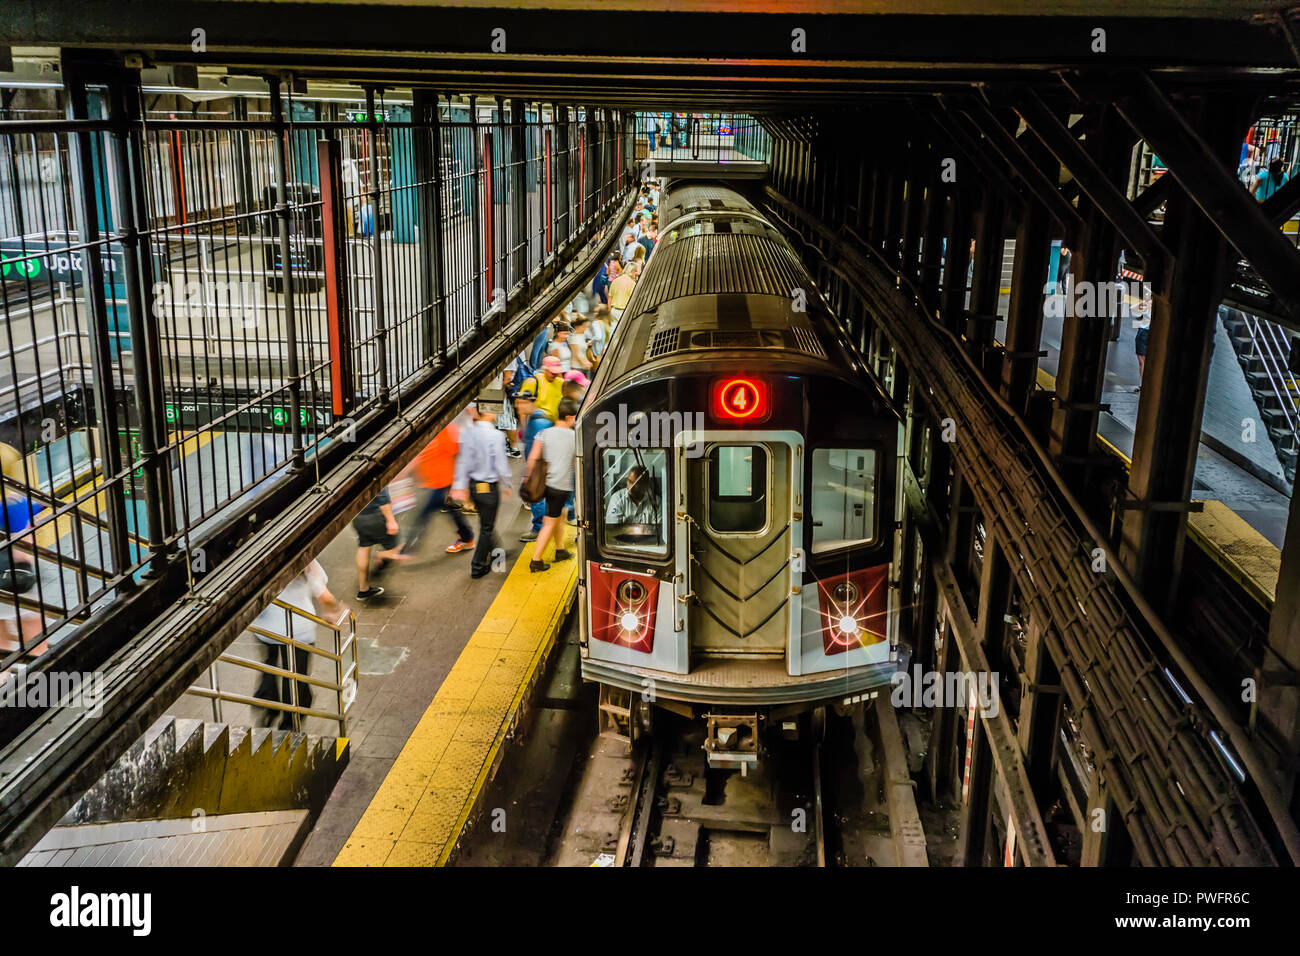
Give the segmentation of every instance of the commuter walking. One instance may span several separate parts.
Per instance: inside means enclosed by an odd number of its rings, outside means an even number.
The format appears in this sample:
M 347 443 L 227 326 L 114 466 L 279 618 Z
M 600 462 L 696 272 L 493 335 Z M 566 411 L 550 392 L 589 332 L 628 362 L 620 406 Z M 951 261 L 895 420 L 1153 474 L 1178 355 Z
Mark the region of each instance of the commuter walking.
M 611 283 L 609 295 L 609 304 L 611 312 L 616 322 L 620 319 L 631 297 L 636 283 L 638 266 L 629 261 L 627 268 Z
M 550 566 L 541 559 L 547 543 L 555 541 L 555 561 L 564 561 L 573 557 L 565 548 L 565 508 L 574 489 L 574 469 L 576 438 L 574 430 L 578 408 L 571 399 L 564 399 L 559 406 L 559 416 L 555 426 L 542 432 L 535 442 L 528 458 L 527 473 L 544 461 L 546 469 L 545 493 L 546 515 L 530 563 L 530 572 L 546 571 Z
M 379 577 L 393 562 L 407 562 L 411 558 L 398 550 L 398 536 L 399 528 L 387 489 L 383 489 L 357 516 L 352 523 L 358 538 L 358 548 L 356 554 L 356 563 L 358 578 L 358 600 L 367 600 L 379 597 L 385 592 L 384 588 L 371 584 L 371 557 L 379 559 L 372 576 Z
M 416 550 L 432 516 L 440 510 L 451 517 L 457 528 L 457 540 L 445 548 L 447 553 L 456 553 L 473 549 L 474 533 L 458 505 L 448 497 L 454 478 L 455 464 L 459 447 L 459 427 L 453 423 L 446 426 L 415 458 L 414 467 L 420 485 L 429 491 L 424 505 L 413 521 L 401 550 L 408 555 Z
M 536 407 L 544 412 L 553 424 L 557 420 L 559 404 L 563 397 L 562 393 L 564 369 L 557 356 L 546 356 L 541 362 L 541 372 L 525 380 L 521 385 L 521 389 L 530 387 Z
M 478 539 L 471 561 L 471 579 L 481 578 L 491 570 L 490 557 L 495 541 L 495 524 L 501 498 L 510 494 L 510 474 L 504 436 L 495 426 L 495 414 L 476 410 L 477 422 L 461 436 L 461 447 L 456 463 L 453 496 L 459 499 L 472 498 L 479 517 Z
M 516 396 L 516 411 L 521 424 L 521 433 L 524 446 L 524 454 L 526 458 L 530 455 L 539 433 L 552 426 L 552 421 L 545 411 L 536 405 L 536 381 L 529 381 L 522 386 Z M 545 497 L 531 505 L 525 504 L 531 512 L 531 525 L 529 530 L 520 536 L 520 540 L 525 542 L 537 540 L 546 512 Z
M 310 652 L 304 648 L 290 645 L 268 634 L 292 640 L 298 644 L 314 646 L 316 639 L 314 622 L 301 614 L 295 614 L 273 602 L 254 621 L 255 635 L 262 644 L 265 664 L 306 677 L 310 675 Z M 280 592 L 278 601 L 307 613 L 315 613 L 313 600 L 320 606 L 322 617 L 338 620 L 348 609 L 328 590 L 326 573 L 318 561 L 314 560 Z M 313 699 L 311 684 L 284 676 L 263 672 L 253 696 L 258 699 L 309 709 Z M 294 730 L 294 714 L 289 711 L 254 706 L 253 710 L 257 726 L 277 726 L 285 730 Z

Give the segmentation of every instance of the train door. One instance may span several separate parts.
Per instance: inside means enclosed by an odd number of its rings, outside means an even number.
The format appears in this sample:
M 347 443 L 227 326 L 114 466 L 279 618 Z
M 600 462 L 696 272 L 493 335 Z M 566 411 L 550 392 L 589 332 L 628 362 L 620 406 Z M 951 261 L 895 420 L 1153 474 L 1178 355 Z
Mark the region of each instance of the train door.
M 679 510 L 678 531 L 678 581 L 685 586 L 684 607 L 692 660 L 711 657 L 784 657 L 792 624 L 798 620 L 797 601 L 792 600 L 792 566 L 797 559 L 802 532 L 802 438 L 795 432 L 708 432 L 693 457 L 678 451 Z

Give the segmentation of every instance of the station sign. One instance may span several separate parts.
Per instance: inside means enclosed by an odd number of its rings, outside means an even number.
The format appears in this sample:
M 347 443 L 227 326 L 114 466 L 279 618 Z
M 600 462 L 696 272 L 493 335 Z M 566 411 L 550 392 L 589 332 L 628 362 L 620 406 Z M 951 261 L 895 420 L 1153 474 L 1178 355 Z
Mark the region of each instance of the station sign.
M 27 281 L 44 284 L 51 283 L 84 284 L 85 249 L 69 249 L 69 243 L 30 239 L 10 238 L 0 240 L 0 278 L 4 281 Z M 105 276 L 105 285 L 110 289 L 124 287 L 126 271 L 124 251 L 120 248 L 110 248 L 106 250 L 101 249 L 101 259 Z M 155 276 L 164 275 L 165 264 L 163 258 L 155 253 L 154 260 Z

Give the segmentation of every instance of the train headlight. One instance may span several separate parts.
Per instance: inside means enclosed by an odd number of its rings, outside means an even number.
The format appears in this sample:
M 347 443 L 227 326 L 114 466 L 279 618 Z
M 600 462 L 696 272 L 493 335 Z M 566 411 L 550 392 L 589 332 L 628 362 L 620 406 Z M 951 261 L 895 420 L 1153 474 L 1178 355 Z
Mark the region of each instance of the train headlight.
M 616 594 L 620 602 L 632 606 L 637 606 L 644 602 L 647 595 L 647 589 L 640 581 L 629 578 L 619 583 Z
M 823 652 L 828 655 L 841 654 L 861 648 L 869 649 L 888 640 L 888 564 L 853 571 L 817 581 L 818 605 L 822 621 Z
M 595 640 L 619 645 L 646 654 L 652 654 L 656 627 L 656 607 L 660 582 L 652 576 L 589 562 L 587 584 L 590 602 L 590 636 Z

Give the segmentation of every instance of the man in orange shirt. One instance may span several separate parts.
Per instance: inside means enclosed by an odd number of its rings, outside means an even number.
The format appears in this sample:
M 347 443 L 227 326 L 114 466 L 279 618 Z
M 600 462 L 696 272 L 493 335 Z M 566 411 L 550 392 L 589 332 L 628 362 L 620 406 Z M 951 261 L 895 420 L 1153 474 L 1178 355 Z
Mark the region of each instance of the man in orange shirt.
M 407 554 L 414 550 L 434 513 L 440 509 L 451 515 L 456 524 L 458 533 L 457 541 L 445 548 L 449 554 L 473 549 L 474 538 L 473 529 L 455 504 L 449 500 L 448 492 L 453 484 L 455 461 L 459 448 L 459 429 L 454 423 L 446 426 L 419 454 L 413 462 L 416 479 L 422 487 L 429 489 L 429 495 L 423 508 L 415 518 L 402 551 Z

